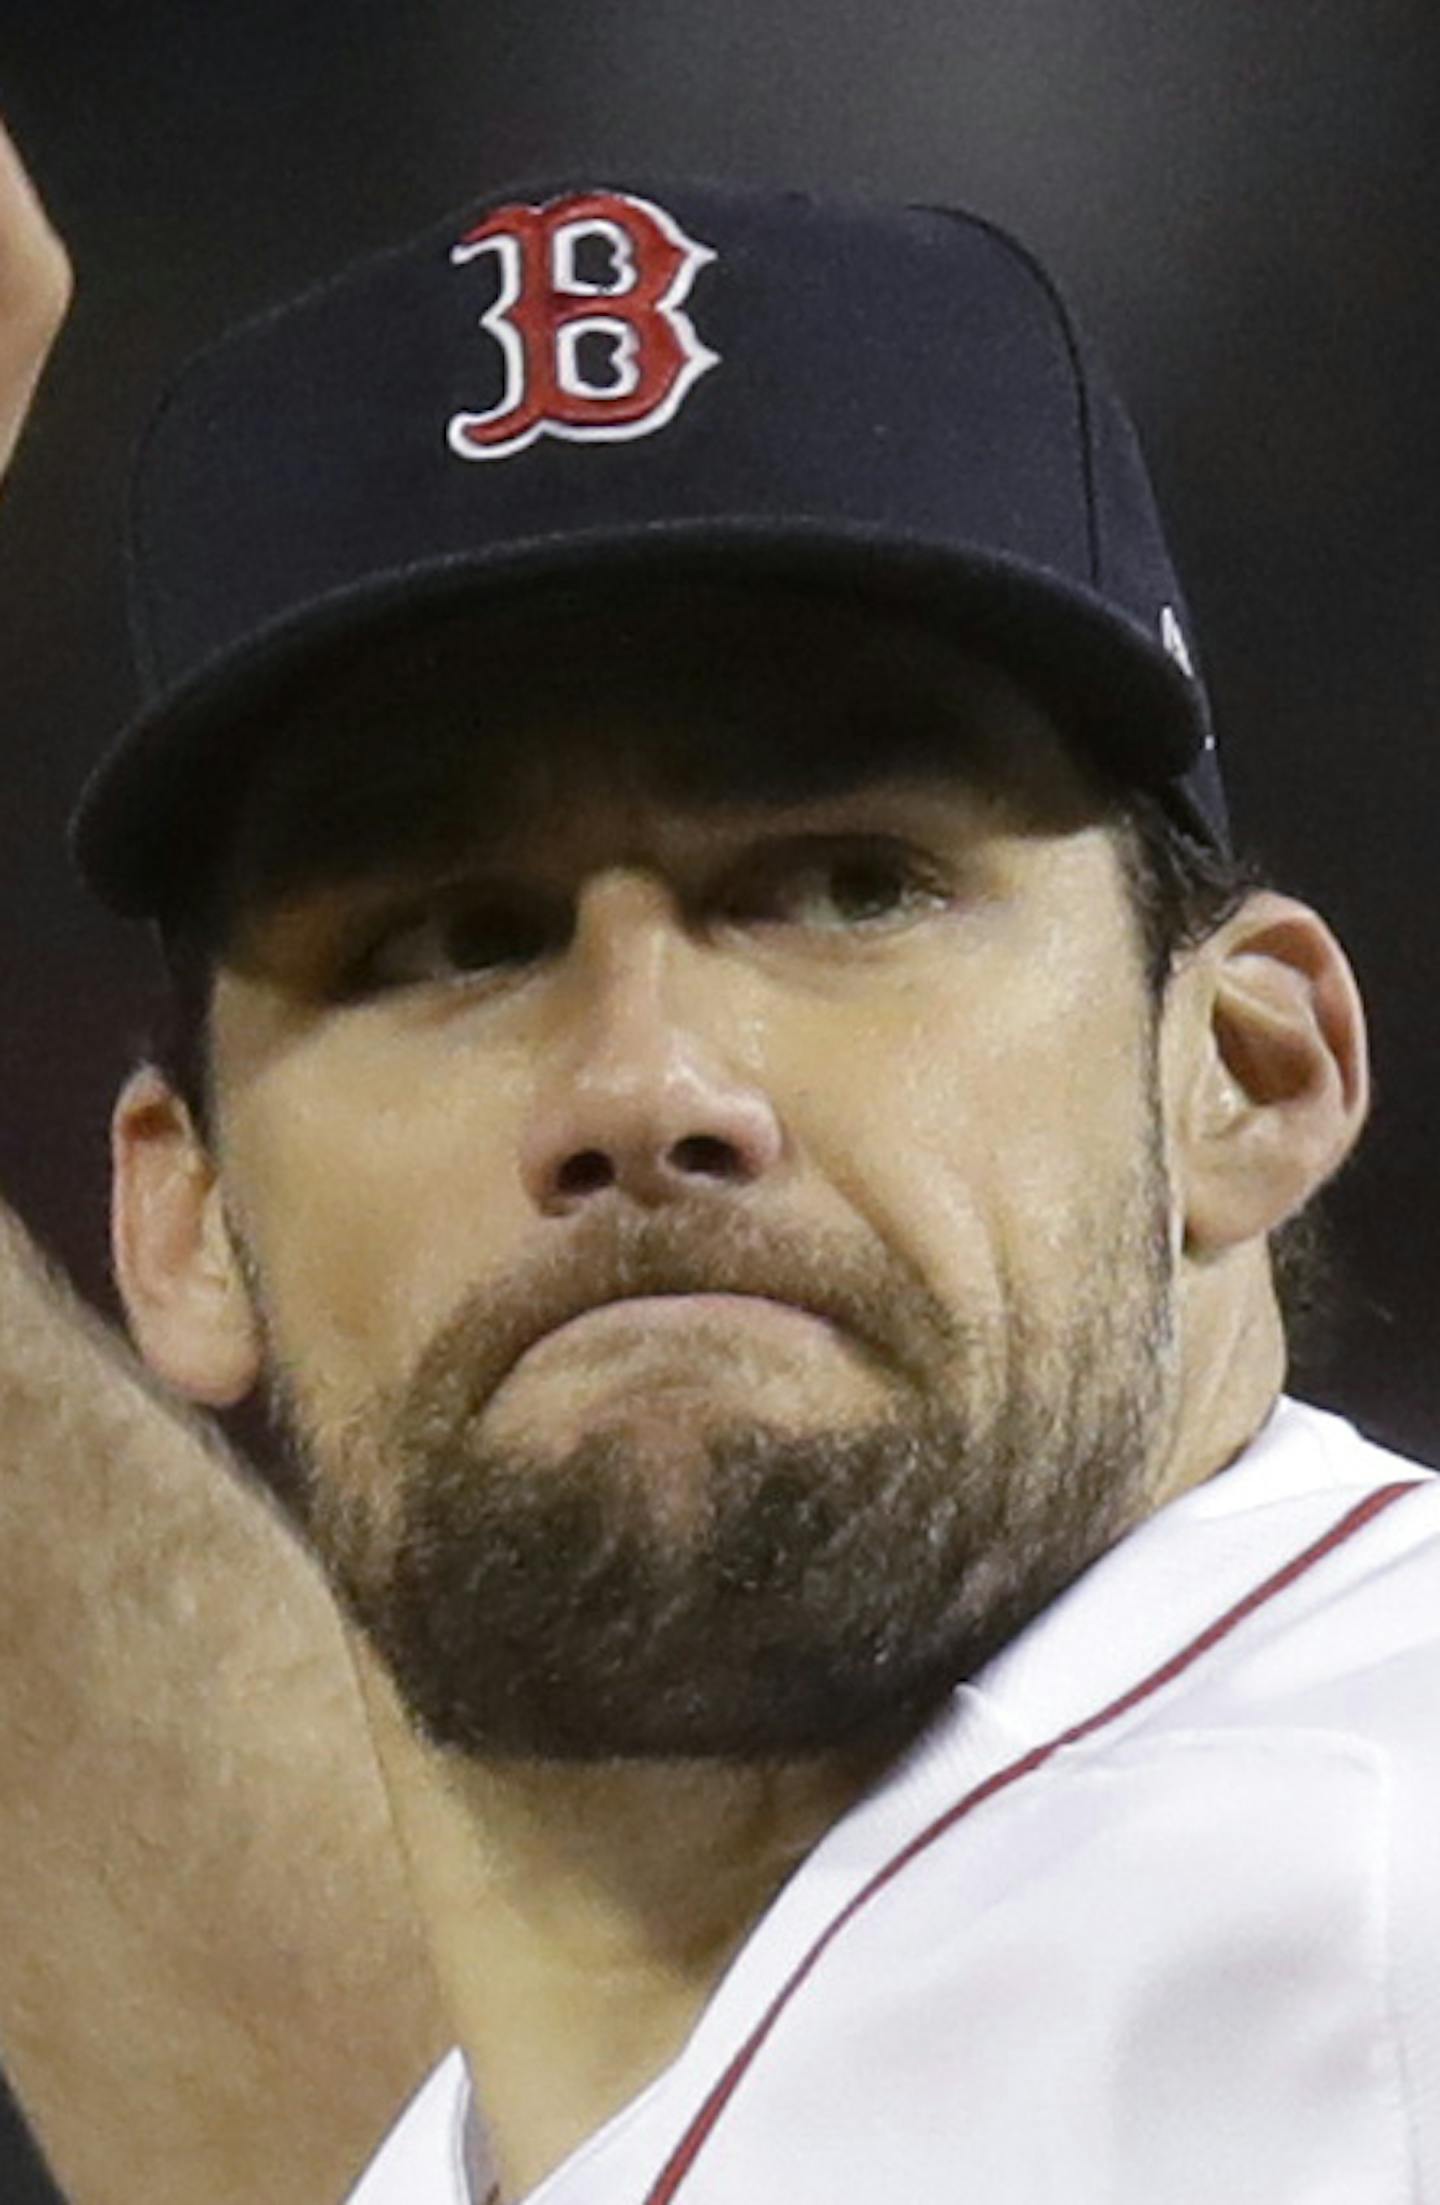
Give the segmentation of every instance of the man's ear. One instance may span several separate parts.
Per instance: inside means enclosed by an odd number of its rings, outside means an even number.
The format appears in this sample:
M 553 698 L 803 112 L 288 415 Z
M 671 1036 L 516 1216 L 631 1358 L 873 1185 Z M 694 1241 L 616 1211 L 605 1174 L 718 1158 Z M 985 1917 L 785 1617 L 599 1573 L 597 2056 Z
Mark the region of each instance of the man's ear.
M 148 1367 L 179 1392 L 212 1408 L 231 1407 L 251 1392 L 261 1368 L 260 1329 L 224 1215 L 217 1174 L 184 1103 L 157 1070 L 146 1066 L 130 1075 L 112 1115 L 112 1260 L 134 1340 Z
M 1267 1234 L 1299 1210 L 1350 1155 L 1368 1115 L 1371 1095 L 1364 1005 L 1348 957 L 1322 917 L 1302 902 L 1265 889 L 1251 894 L 1236 915 L 1199 947 L 1178 978 L 1166 1023 L 1167 1076 L 1173 1097 L 1174 1165 L 1183 1199 L 1186 1251 L 1202 1259 Z

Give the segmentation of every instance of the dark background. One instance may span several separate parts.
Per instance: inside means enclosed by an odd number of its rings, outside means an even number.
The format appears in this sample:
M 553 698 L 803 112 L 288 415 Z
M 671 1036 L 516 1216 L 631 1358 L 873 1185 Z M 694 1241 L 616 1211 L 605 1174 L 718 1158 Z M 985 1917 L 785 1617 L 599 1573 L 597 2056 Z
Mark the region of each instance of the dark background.
M 109 1100 L 145 1028 L 151 974 L 145 937 L 92 910 L 68 874 L 61 833 L 78 781 L 132 705 L 119 556 L 122 490 L 132 436 L 176 361 L 231 321 L 503 184 L 557 169 L 715 175 L 974 205 L 1017 230 L 1052 265 L 1109 356 L 1142 430 L 1201 638 L 1239 839 L 1265 856 L 1276 884 L 1318 905 L 1350 951 L 1370 1008 L 1377 1096 L 1369 1133 L 1329 1200 L 1348 1277 L 1335 1349 L 1299 1390 L 1404 1452 L 1440 1462 L 1440 1385 L 1433 1298 L 1440 1276 L 1432 1144 L 1440 1091 L 1435 1016 L 1440 708 L 1440 137 L 1440 15 L 1427 0 L 982 0 L 842 0 L 556 0 L 283 0 L 0 0 L 0 101 L 78 265 L 78 301 L 0 515 L 0 1062 L 0 1186 L 88 1293 L 114 1314 L 104 1255 Z M 17 2139 L 0 2138 L 0 2205 L 51 2199 Z

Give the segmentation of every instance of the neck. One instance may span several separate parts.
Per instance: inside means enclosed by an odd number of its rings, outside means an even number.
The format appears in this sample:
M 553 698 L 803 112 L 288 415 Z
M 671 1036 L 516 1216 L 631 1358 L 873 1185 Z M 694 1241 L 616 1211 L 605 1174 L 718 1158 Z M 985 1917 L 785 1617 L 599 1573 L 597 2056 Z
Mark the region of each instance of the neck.
M 895 1751 L 759 1767 L 702 1762 L 476 1763 L 437 1753 L 416 1737 L 366 1646 L 351 1641 L 398 1827 L 457 2038 L 478 2085 L 504 2200 L 521 2199 L 674 2060 L 734 1957 L 792 1872 L 895 1758 Z

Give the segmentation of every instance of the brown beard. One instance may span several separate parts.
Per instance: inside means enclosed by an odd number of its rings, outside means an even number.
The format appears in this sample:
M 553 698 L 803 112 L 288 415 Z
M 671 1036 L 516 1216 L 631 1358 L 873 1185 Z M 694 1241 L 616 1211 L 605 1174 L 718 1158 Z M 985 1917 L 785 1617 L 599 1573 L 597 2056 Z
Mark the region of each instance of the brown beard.
M 801 1281 L 825 1281 L 825 1308 L 883 1347 L 893 1407 L 872 1419 L 798 1430 L 732 1416 L 699 1421 L 683 1437 L 699 1464 L 680 1485 L 615 1427 L 591 1431 L 563 1457 L 487 1442 L 485 1417 L 498 1372 L 496 1295 L 471 1296 L 430 1342 L 406 1383 L 326 1429 L 272 1364 L 271 1409 L 298 1461 L 303 1527 L 343 1606 L 372 1643 L 419 1731 L 437 1746 L 484 1760 L 710 1759 L 749 1762 L 905 1744 L 964 1682 L 1150 1511 L 1166 1430 L 1173 1342 L 1173 1261 L 1158 1116 L 1145 1156 L 1124 1196 L 1069 1243 L 1085 1255 L 1061 1324 L 1040 1328 L 1010 1290 L 998 1320 L 964 1328 L 891 1258 L 836 1263 L 811 1248 L 771 1248 L 764 1272 L 718 1258 L 727 1241 L 696 1236 L 693 1217 L 647 1217 L 605 1272 L 626 1293 L 729 1287 L 806 1299 Z

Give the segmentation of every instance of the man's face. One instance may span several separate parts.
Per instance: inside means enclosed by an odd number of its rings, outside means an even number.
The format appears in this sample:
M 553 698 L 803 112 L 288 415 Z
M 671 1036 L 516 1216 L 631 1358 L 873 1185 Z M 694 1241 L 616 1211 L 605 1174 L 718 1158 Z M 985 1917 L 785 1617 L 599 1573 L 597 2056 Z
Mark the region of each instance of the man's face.
M 480 628 L 376 682 L 363 665 L 331 692 L 324 725 L 273 771 L 237 842 L 233 921 L 212 1021 L 221 1189 L 266 1336 L 269 1389 L 303 1467 L 308 1536 L 427 1736 L 474 1756 L 769 1758 L 901 1740 L 1151 1507 L 1175 1407 L 1171 1218 L 1150 1009 L 1117 857 L 1093 791 L 1047 721 L 1002 678 L 901 621 L 796 597 L 679 589 L 624 609 L 554 606 L 545 629 Z

